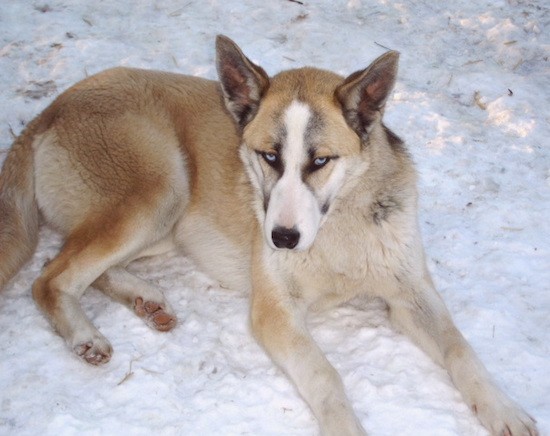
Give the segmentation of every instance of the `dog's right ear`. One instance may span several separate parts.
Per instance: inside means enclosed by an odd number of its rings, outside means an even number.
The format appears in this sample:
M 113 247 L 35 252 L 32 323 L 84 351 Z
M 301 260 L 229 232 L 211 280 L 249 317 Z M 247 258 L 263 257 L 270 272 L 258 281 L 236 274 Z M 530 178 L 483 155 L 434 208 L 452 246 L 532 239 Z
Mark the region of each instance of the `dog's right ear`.
M 217 69 L 221 85 L 226 106 L 241 128 L 243 128 L 250 122 L 257 112 L 262 97 L 269 87 L 269 78 L 266 72 L 260 67 L 251 62 L 243 53 L 237 45 L 230 39 L 222 35 L 218 35 L 216 41 L 217 65 Z

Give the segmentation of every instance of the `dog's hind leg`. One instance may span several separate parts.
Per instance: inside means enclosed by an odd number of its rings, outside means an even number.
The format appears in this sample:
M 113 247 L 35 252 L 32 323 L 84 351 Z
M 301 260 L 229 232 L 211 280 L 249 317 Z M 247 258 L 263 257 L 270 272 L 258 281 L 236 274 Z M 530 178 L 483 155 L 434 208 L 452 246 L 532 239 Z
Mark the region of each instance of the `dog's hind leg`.
M 127 262 L 149 245 L 155 242 L 158 231 L 156 221 L 146 212 L 139 213 L 139 204 L 132 205 L 130 201 L 124 205 L 100 217 L 90 218 L 77 229 L 69 234 L 58 256 L 49 263 L 33 286 L 33 295 L 37 304 L 48 318 L 52 325 L 76 353 L 91 364 L 101 364 L 109 361 L 112 351 L 111 345 L 93 325 L 85 314 L 79 302 L 80 298 L 86 289 L 109 268 Z M 128 210 L 132 210 L 132 214 L 128 215 Z
M 123 304 L 142 318 L 148 326 L 160 331 L 169 331 L 176 325 L 176 316 L 160 290 L 143 280 L 135 276 L 129 272 L 123 267 L 119 266 L 115 266 L 104 272 L 91 286 L 99 289 L 114 300 Z
M 382 295 L 388 304 L 390 311 L 390 317 L 396 328 L 406 334 L 437 362 L 447 369 L 453 382 L 467 403 L 483 424 L 493 435 L 522 436 L 532 436 L 538 434 L 534 420 L 498 388 L 473 350 L 455 326 L 441 298 L 433 286 L 428 272 L 426 270 L 422 278 L 400 277 L 398 281 L 392 283 L 388 289 L 396 289 Z

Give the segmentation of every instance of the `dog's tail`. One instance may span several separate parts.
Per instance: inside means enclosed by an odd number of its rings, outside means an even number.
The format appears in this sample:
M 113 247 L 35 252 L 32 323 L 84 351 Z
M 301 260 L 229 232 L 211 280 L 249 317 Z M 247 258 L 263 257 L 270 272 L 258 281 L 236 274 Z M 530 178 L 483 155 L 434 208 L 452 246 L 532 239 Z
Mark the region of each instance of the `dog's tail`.
M 33 254 L 37 244 L 39 227 L 39 212 L 35 194 L 33 154 L 32 143 L 39 126 L 42 122 L 41 116 L 31 122 L 14 142 L 4 162 L 0 176 L 0 291 Z

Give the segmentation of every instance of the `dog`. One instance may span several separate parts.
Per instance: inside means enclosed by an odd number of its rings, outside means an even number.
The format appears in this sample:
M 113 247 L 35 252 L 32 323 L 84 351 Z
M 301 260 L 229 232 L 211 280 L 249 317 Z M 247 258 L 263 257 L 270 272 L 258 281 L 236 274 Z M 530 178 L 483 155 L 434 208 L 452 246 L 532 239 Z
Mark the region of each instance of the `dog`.
M 216 48 L 219 82 L 182 75 L 117 67 L 90 77 L 69 88 L 25 128 L 8 153 L 0 177 L 0 289 L 32 255 L 37 243 L 39 224 L 45 222 L 65 236 L 63 246 L 32 286 L 33 298 L 54 328 L 76 354 L 94 366 L 110 361 L 112 346 L 84 314 L 78 300 L 90 285 L 127 306 L 153 328 L 164 332 L 176 326 L 176 316 L 161 291 L 124 269 L 132 260 L 178 248 L 225 287 L 247 290 L 251 296 L 251 329 L 258 342 L 291 380 L 318 420 L 322 435 L 365 435 L 345 393 L 342 380 L 309 334 L 305 320 L 307 311 L 327 309 L 365 293 L 385 301 L 392 324 L 447 370 L 468 406 L 493 435 L 538 435 L 535 421 L 498 388 L 457 328 L 429 276 L 417 220 L 416 172 L 402 140 L 383 124 L 383 112 L 397 76 L 398 52 L 388 51 L 369 66 L 346 77 L 310 67 L 284 71 L 272 77 L 248 59 L 231 39 L 218 35 Z

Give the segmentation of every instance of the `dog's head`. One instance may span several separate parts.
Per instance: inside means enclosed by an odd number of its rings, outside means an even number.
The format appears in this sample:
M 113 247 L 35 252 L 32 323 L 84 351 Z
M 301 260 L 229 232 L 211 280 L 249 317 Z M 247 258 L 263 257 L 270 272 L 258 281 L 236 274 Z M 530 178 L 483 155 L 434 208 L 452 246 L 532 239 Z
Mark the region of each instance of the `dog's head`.
M 270 78 L 262 68 L 252 63 L 231 39 L 219 35 L 217 39 L 217 67 L 226 106 L 243 133 L 240 153 L 250 180 L 257 193 L 256 213 L 262 225 L 267 242 L 274 249 L 306 250 L 311 246 L 335 199 L 342 195 L 370 166 L 362 153 L 371 131 L 376 124 L 380 124 L 386 100 L 394 84 L 397 70 L 398 53 L 394 52 L 385 53 L 364 70 L 356 72 L 345 79 L 333 73 L 312 68 L 304 68 L 286 71 Z

